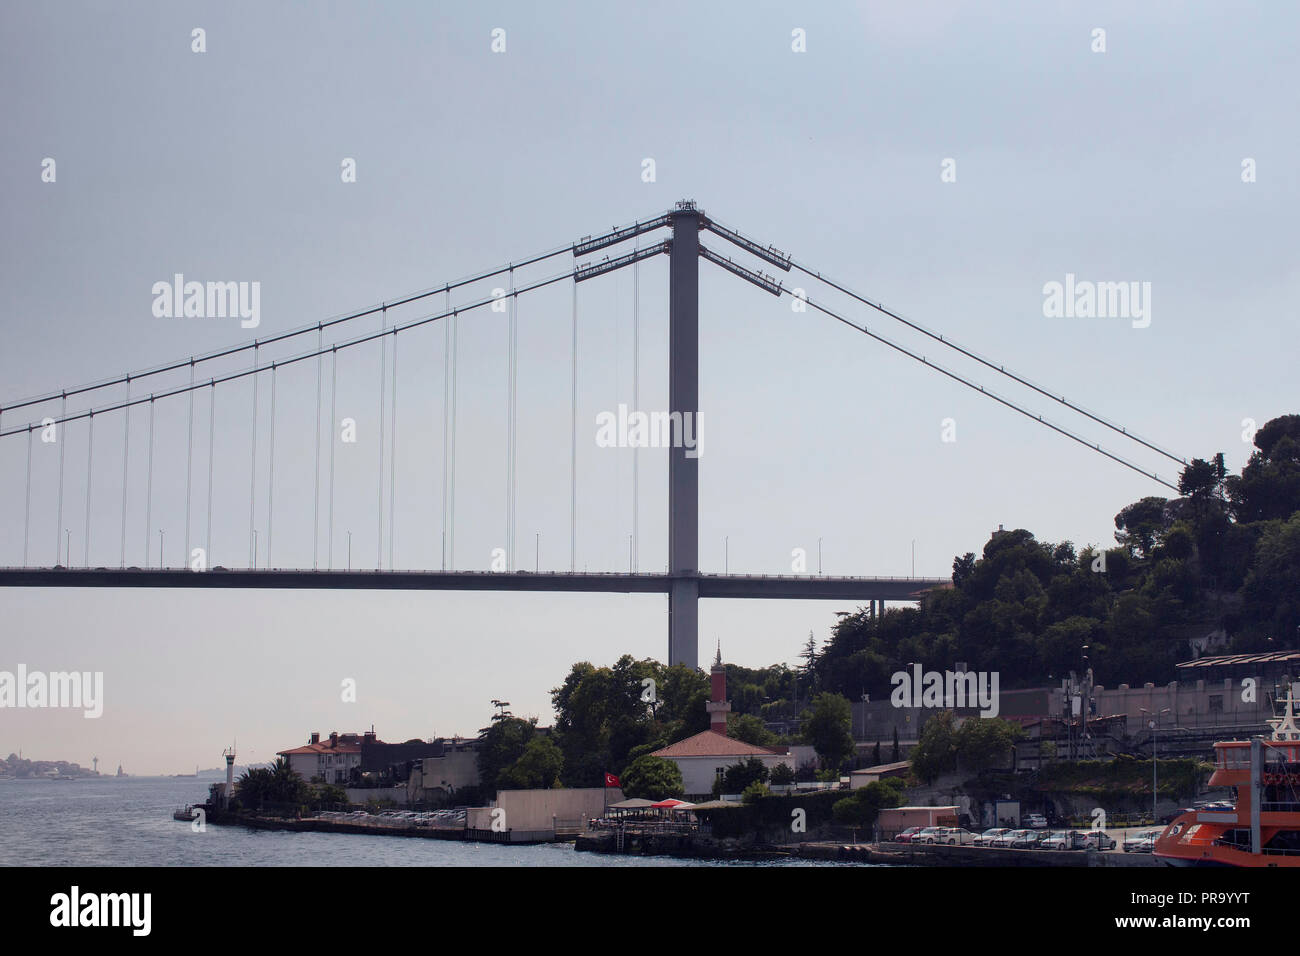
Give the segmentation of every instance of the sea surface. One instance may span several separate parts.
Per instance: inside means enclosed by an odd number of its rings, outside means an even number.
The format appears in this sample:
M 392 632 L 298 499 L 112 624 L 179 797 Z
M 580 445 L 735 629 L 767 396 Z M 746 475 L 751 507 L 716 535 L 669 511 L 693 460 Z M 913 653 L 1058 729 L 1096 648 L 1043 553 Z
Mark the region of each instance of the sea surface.
M 189 823 L 172 819 L 173 810 L 206 799 L 208 786 L 215 778 L 102 777 L 61 781 L 0 778 L 0 865 L 71 866 L 558 866 L 819 866 L 852 865 L 788 859 L 756 862 L 727 862 L 579 853 L 568 843 L 521 846 L 349 834 L 275 832 L 208 824 L 203 832 L 194 832 Z

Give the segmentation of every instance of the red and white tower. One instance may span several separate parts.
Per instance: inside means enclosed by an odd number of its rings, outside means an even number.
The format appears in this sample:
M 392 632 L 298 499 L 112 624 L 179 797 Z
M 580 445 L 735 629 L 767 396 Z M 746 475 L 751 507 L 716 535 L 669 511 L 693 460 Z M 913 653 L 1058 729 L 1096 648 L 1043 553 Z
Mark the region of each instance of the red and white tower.
M 726 697 L 726 671 L 721 659 L 719 642 L 717 653 L 711 671 L 711 699 L 706 704 L 706 709 L 710 716 L 710 730 L 727 737 L 727 715 L 732 708 Z

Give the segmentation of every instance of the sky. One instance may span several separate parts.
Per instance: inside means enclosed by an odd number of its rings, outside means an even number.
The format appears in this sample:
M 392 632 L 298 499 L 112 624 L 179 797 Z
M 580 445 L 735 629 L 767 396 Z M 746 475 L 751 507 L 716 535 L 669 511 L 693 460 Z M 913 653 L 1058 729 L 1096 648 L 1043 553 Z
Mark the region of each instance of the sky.
M 708 215 L 1183 458 L 1222 453 L 1235 471 L 1248 459 L 1250 426 L 1294 411 L 1297 181 L 1297 12 L 1287 4 L 857 3 L 566 4 L 496 3 L 15 3 L 0 7 L 0 289 L 0 407 L 296 329 L 528 258 L 694 199 Z M 450 532 L 456 568 L 486 570 L 507 539 L 508 314 L 477 310 L 456 321 L 455 521 L 444 523 L 447 322 L 339 352 L 333 428 L 330 360 L 321 364 L 321 462 L 316 466 L 317 362 L 277 369 L 273 479 L 270 381 L 259 376 L 255 465 L 251 376 L 195 394 L 157 400 L 151 484 L 148 404 L 83 420 L 33 447 L 29 503 L 26 435 L 0 436 L 0 565 L 71 563 L 178 566 L 205 538 L 211 487 L 210 564 L 246 567 L 255 530 L 259 567 L 346 566 L 404 568 L 440 568 Z M 233 741 L 243 762 L 267 760 L 316 732 L 374 730 L 385 740 L 476 733 L 503 699 L 515 714 L 551 723 L 550 694 L 574 662 L 667 656 L 667 599 L 653 595 L 9 589 L 0 594 L 0 670 L 103 672 L 103 716 L 58 709 L 0 709 L 0 752 L 165 774 L 215 766 Z M 1030 529 L 1042 540 L 1111 544 L 1119 509 L 1167 488 L 828 318 L 701 263 L 701 569 L 788 574 L 795 548 L 830 574 L 910 575 L 943 576 L 999 526 Z M 571 282 L 518 297 L 516 559 L 519 568 L 626 570 L 635 509 L 638 568 L 666 565 L 666 453 L 597 447 L 594 418 L 625 403 L 661 409 L 667 404 L 667 259 L 660 257 L 579 285 L 577 555 L 570 555 Z M 784 284 L 1171 482 L 1181 466 L 800 275 Z M 794 661 L 808 634 L 828 638 L 839 602 L 703 601 L 699 644 L 747 667 Z M 258 283 L 258 327 L 234 317 L 158 317 L 153 287 L 179 273 L 189 281 Z M 1044 286 L 1068 282 L 1137 282 L 1147 316 L 1050 316 Z M 327 344 L 440 312 L 441 295 L 346 324 Z M 257 349 L 261 366 L 316 348 L 312 335 Z M 517 286 L 572 269 L 568 253 L 514 272 Z M 0 431 L 58 414 L 58 403 L 0 413 Z M 133 398 L 187 383 L 185 369 L 132 384 Z M 198 366 L 198 380 L 249 368 L 248 352 Z M 77 411 L 122 400 L 121 384 L 68 402 Z M 500 278 L 456 291 L 453 306 L 487 297 Z M 775 271 L 706 234 L 703 241 L 751 267 Z M 327 523 L 330 454 L 336 459 L 332 553 Z

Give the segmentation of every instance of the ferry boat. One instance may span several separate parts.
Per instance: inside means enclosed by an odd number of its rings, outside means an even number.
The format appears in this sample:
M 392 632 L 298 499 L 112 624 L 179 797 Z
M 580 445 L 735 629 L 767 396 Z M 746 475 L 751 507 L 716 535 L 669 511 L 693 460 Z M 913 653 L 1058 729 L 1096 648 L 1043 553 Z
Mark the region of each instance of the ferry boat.
M 1210 786 L 1234 787 L 1238 798 L 1232 810 L 1201 810 L 1184 813 L 1172 821 L 1155 841 L 1153 854 L 1164 863 L 1175 866 L 1236 867 L 1300 867 L 1300 735 L 1293 692 L 1288 689 L 1282 715 L 1267 722 L 1274 728 L 1270 738 L 1257 737 L 1249 741 L 1225 741 L 1214 744 L 1216 769 L 1210 779 Z

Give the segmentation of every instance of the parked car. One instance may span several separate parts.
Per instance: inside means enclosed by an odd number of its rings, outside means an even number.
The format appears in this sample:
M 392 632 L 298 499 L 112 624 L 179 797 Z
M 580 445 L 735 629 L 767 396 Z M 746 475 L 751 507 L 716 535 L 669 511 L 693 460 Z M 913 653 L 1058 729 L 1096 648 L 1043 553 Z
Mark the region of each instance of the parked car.
M 1040 841 L 1039 847 L 1043 849 L 1064 850 L 1082 849 L 1082 835 L 1075 831 L 1059 831 L 1052 831 Z
M 976 835 L 968 829 L 959 827 L 950 827 L 945 829 L 937 841 L 946 845 L 973 845 L 976 839 Z
M 1048 825 L 1046 818 L 1040 814 L 1029 814 L 1024 818 L 1023 822 L 1026 827 L 1032 829 L 1045 829 Z
M 982 834 L 975 836 L 973 841 L 974 845 L 985 846 L 991 846 L 994 840 L 1009 832 L 1009 828 L 993 828 L 985 830 Z
M 1175 810 L 1160 817 L 1160 822 L 1165 825 L 1171 824 L 1176 818 L 1186 813 L 1196 812 L 1196 808 L 1186 807 Z
M 1013 848 L 1022 849 L 1037 849 L 1040 841 L 1048 834 L 1044 831 L 1034 830 L 1022 830 L 1020 836 L 1010 844 Z
M 1146 828 L 1130 836 L 1123 841 L 1122 848 L 1123 852 L 1148 853 L 1153 851 L 1155 840 L 1164 828 Z
M 1030 830 L 1008 830 L 992 842 L 995 847 L 1012 847 L 1020 839 L 1034 831 Z
M 1083 848 L 1088 849 L 1107 850 L 1114 849 L 1117 845 L 1116 840 L 1103 830 L 1096 829 L 1087 831 L 1083 835 Z
M 945 827 L 933 826 L 923 828 L 911 837 L 910 842 L 916 844 L 933 844 L 942 842 L 938 837 L 949 828 Z
M 906 829 L 895 836 L 895 842 L 904 843 L 909 843 L 916 834 L 920 832 L 922 828 L 917 826 L 913 826 Z

